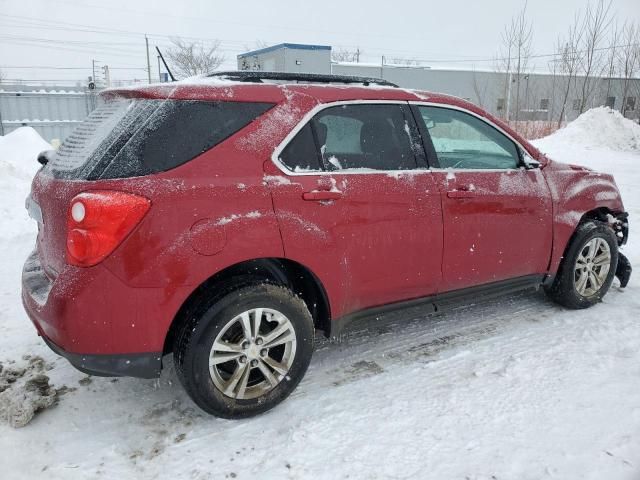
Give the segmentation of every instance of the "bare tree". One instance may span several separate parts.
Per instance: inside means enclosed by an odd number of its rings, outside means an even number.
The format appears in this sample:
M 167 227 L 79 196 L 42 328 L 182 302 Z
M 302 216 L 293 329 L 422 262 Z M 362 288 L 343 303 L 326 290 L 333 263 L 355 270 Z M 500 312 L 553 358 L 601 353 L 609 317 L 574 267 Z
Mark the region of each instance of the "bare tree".
M 0 70 L 0 82 L 2 82 L 3 81 L 5 77 L 4 78 L 4 74 L 2 70 Z
M 523 8 L 511 21 L 510 24 L 505 27 L 501 35 L 501 39 L 502 45 L 500 62 L 506 73 L 506 90 L 505 95 L 508 103 L 506 115 L 508 121 L 509 115 L 512 83 L 515 83 L 515 115 L 516 129 L 519 118 L 520 106 L 521 80 L 525 78 L 532 51 L 531 47 L 533 35 L 532 25 L 527 18 L 527 5 L 526 2 Z
M 623 80 L 622 85 L 622 105 L 621 112 L 624 116 L 628 109 L 627 100 L 632 79 L 640 72 L 640 27 L 634 22 L 625 22 L 620 38 L 621 44 L 617 49 L 617 56 L 619 67 L 619 73 Z
M 347 49 L 343 48 L 339 48 L 331 51 L 331 57 L 332 61 L 337 62 L 354 62 L 358 63 L 363 52 L 358 46 L 355 50 Z
M 167 50 L 167 54 L 168 60 L 174 69 L 177 76 L 181 78 L 212 72 L 216 69 L 223 63 L 225 59 L 224 55 L 219 52 L 220 46 L 220 41 L 215 41 L 208 46 L 195 42 L 188 42 L 180 38 L 176 37 L 171 39 L 173 46 Z
M 607 53 L 606 66 L 607 85 L 606 98 L 610 97 L 612 79 L 615 75 L 617 70 L 618 56 L 617 48 L 620 36 L 620 31 L 617 22 L 613 25 L 609 39 L 609 45 Z
M 513 44 L 510 37 L 507 33 L 508 30 L 506 26 L 501 35 L 501 40 L 502 44 L 499 55 L 494 61 L 496 73 L 504 73 L 503 102 L 507 103 L 503 110 L 502 118 L 508 122 L 509 118 L 511 85 L 512 81 L 511 74 L 511 60 Z
M 474 66 L 472 73 L 472 86 L 477 100 L 477 104 L 482 108 L 485 108 L 485 99 L 488 87 L 486 79 L 483 83 L 478 76 Z
M 587 6 L 584 17 L 582 41 L 580 49 L 581 51 L 580 73 L 581 79 L 579 113 L 583 113 L 598 83 L 598 79 L 602 74 L 605 67 L 605 54 L 601 46 L 606 36 L 612 21 L 611 8 L 611 0 L 598 0 L 595 6 L 590 3 Z
M 575 14 L 573 23 L 569 28 L 566 38 L 559 38 L 557 43 L 556 52 L 557 61 L 559 62 L 559 71 L 562 76 L 562 89 L 561 93 L 560 110 L 558 121 L 558 129 L 561 125 L 564 118 L 570 93 L 575 86 L 577 74 L 581 61 L 581 57 L 579 49 L 582 39 L 583 31 L 582 26 L 583 22 L 579 12 Z
M 547 120 L 548 128 L 551 128 L 555 112 L 556 102 L 559 85 L 559 77 L 560 63 L 555 56 L 548 63 L 548 68 L 551 79 L 551 84 L 546 93 L 549 100 L 549 104 L 547 110 Z

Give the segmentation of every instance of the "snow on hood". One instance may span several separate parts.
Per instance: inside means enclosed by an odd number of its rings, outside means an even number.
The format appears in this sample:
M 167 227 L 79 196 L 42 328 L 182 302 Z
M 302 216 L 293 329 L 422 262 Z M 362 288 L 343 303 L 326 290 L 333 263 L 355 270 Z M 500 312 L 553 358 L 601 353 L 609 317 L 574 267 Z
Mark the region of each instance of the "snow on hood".
M 640 151 L 640 125 L 622 116 L 619 112 L 608 107 L 599 107 L 587 111 L 563 128 L 551 135 L 535 142 L 536 146 L 543 151 L 553 149 L 554 145 L 561 143 L 566 144 L 575 144 L 587 149 L 604 148 L 617 151 Z

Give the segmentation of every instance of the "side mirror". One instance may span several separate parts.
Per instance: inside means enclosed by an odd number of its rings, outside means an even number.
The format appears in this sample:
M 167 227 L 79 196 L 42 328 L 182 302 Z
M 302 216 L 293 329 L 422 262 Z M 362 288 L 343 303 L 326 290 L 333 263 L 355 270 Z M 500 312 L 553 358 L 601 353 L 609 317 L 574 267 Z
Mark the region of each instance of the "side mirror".
M 524 167 L 524 168 L 528 170 L 540 168 L 541 164 L 527 153 L 526 151 L 522 151 L 522 159 Z
M 50 160 L 55 153 L 55 150 L 46 150 L 41 152 L 37 155 L 37 160 L 41 165 L 45 166 Z

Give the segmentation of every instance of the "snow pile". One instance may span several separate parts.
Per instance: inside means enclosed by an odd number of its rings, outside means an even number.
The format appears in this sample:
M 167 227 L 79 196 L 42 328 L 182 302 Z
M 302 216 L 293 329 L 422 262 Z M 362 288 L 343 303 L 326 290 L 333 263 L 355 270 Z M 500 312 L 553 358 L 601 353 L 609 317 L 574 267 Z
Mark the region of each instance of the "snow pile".
M 29 193 L 31 181 L 41 165 L 37 162 L 37 157 L 40 152 L 52 148 L 32 127 L 21 127 L 4 136 L 0 136 L 0 231 L 18 234 L 28 231 L 32 231 L 35 227 L 35 223 L 28 218 L 24 205 L 25 199 Z
M 29 423 L 36 413 L 53 405 L 56 400 L 57 391 L 49 385 L 49 376 L 44 375 L 44 371 L 52 368 L 40 357 L 27 357 L 28 363 L 26 367 L 4 367 L 0 362 L 0 420 L 15 428 L 23 427 Z
M 542 150 L 555 144 L 573 144 L 588 149 L 605 148 L 616 151 L 640 151 L 640 125 L 622 116 L 619 112 L 608 107 L 599 107 L 587 111 L 563 128 L 536 143 Z
M 8 177 L 30 182 L 31 179 L 37 171 L 40 165 L 36 162 L 38 154 L 42 151 L 52 149 L 51 145 L 44 140 L 32 127 L 21 127 L 4 136 L 0 136 L 0 178 L 4 181 Z

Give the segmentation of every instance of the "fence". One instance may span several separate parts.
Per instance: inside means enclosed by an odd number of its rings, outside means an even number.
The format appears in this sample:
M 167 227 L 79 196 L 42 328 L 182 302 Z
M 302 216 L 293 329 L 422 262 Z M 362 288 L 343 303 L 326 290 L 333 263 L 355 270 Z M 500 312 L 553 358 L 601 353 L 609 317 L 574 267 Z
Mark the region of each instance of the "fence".
M 95 107 L 97 102 L 96 93 L 83 87 L 29 85 L 15 84 L 0 84 L 0 135 L 5 135 L 22 126 L 32 126 L 47 142 L 56 139 L 63 140 Z

